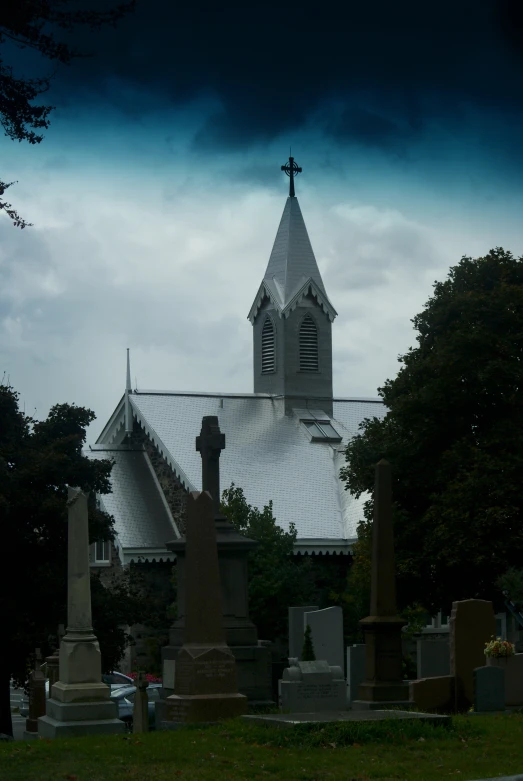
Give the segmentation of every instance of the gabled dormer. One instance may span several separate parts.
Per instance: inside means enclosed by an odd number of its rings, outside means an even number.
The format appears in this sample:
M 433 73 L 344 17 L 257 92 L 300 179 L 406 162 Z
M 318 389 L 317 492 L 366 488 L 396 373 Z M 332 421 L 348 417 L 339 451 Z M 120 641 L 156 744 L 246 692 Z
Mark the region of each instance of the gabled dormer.
M 290 189 L 266 271 L 248 316 L 253 326 L 254 392 L 285 396 L 285 410 L 289 413 L 292 408 L 314 406 L 332 416 L 332 345 L 331 324 L 337 314 L 326 293 L 294 189 L 294 176 L 301 171 L 291 157 L 288 164 L 281 167 L 290 177 Z

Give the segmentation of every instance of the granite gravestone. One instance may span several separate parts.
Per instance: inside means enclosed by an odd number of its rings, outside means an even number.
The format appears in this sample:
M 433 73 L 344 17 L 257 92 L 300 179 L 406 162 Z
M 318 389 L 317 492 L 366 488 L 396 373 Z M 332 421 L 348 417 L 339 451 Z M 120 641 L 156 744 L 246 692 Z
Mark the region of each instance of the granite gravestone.
M 202 456 L 202 489 L 210 494 L 212 498 L 221 582 L 223 617 L 227 643 L 236 658 L 239 690 L 246 695 L 251 702 L 270 702 L 272 694 L 270 643 L 259 641 L 256 628 L 250 619 L 248 608 L 248 556 L 257 545 L 256 541 L 244 537 L 220 512 L 220 487 L 219 464 L 221 452 L 225 447 L 225 435 L 220 431 L 218 417 L 206 415 L 202 420 L 201 433 L 196 439 L 196 449 Z M 162 649 L 164 672 L 163 696 L 169 696 L 173 690 L 166 684 L 175 682 L 175 667 L 169 663 L 175 661 L 184 640 L 186 613 L 185 586 L 186 574 L 186 538 L 167 542 L 167 547 L 177 555 L 177 598 L 178 616 L 169 631 L 169 645 Z M 162 721 L 161 711 L 163 704 L 159 702 L 157 710 Z
M 292 660 L 294 663 L 283 671 L 283 675 L 280 685 L 282 710 L 294 713 L 310 713 L 340 711 L 346 709 L 346 684 L 341 667 L 331 666 L 324 660 L 316 661 L 300 662 Z
M 473 673 L 474 699 L 474 712 L 497 712 L 505 710 L 505 674 L 503 669 L 499 667 L 485 666 L 474 669 Z
M 365 680 L 359 687 L 358 698 L 352 701 L 352 709 L 372 708 L 377 709 L 393 706 L 404 707 L 410 703 L 408 685 L 403 681 L 402 658 L 402 641 L 401 630 L 406 622 L 397 615 L 392 510 L 392 481 L 390 464 L 382 459 L 376 466 L 375 481 L 370 615 L 359 623 L 365 633 Z
M 191 492 L 188 498 L 187 515 L 186 586 L 185 601 L 186 613 L 184 642 L 176 660 L 176 672 L 174 684 L 174 693 L 165 700 L 165 721 L 162 726 L 168 729 L 180 723 L 193 722 L 212 722 L 241 715 L 247 711 L 247 697 L 238 693 L 235 657 L 226 642 L 222 610 L 222 600 L 214 519 L 213 500 L 208 492 Z
M 450 654 L 451 674 L 455 679 L 455 707 L 457 711 L 467 710 L 473 703 L 473 673 L 474 669 L 485 665 L 484 647 L 495 633 L 495 617 L 492 603 L 484 600 L 472 599 L 453 602 L 450 623 Z
M 346 648 L 347 678 L 347 698 L 349 703 L 358 698 L 359 687 L 365 679 L 365 644 L 354 644 Z
M 305 613 L 303 619 L 305 629 L 308 624 L 311 628 L 312 640 L 316 658 L 327 661 L 329 665 L 339 667 L 343 670 L 345 661 L 343 657 L 343 612 L 341 607 L 334 606 L 324 609 Z
M 38 719 L 38 732 L 41 737 L 50 738 L 61 736 L 68 737 L 79 735 L 125 732 L 125 724 L 117 718 L 117 706 L 110 698 L 110 688 L 101 680 L 101 660 L 99 644 L 92 628 L 89 555 L 88 514 L 87 495 L 69 487 L 68 514 L 68 535 L 67 630 L 61 641 L 59 655 L 59 679 L 52 687 L 46 706 L 46 715 Z

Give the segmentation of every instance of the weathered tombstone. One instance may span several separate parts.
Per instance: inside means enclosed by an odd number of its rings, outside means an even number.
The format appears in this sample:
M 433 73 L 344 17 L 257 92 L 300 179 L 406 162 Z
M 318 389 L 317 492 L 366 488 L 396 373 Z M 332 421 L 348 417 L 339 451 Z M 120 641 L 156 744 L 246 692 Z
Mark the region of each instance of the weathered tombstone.
M 346 648 L 347 656 L 347 699 L 350 704 L 353 699 L 357 699 L 358 695 L 359 687 L 365 679 L 365 644 L 354 644 Z
M 501 667 L 505 673 L 505 706 L 523 706 L 523 654 L 519 653 L 508 657 L 489 657 L 485 659 L 485 664 L 494 667 Z
M 148 699 L 147 688 L 149 684 L 143 671 L 140 671 L 136 682 L 136 690 L 133 709 L 133 733 L 149 732 L 149 718 Z
M 503 668 L 488 666 L 484 666 L 474 669 L 473 673 L 474 701 L 474 712 L 480 712 L 505 711 L 505 674 Z
M 38 731 L 40 736 L 47 738 L 80 735 L 125 732 L 125 724 L 117 718 L 117 706 L 110 698 L 110 688 L 101 680 L 101 660 L 99 644 L 92 628 L 89 556 L 88 515 L 87 495 L 69 487 L 68 516 L 68 532 L 67 629 L 60 645 L 59 660 L 59 679 L 52 687 L 46 706 L 46 715 L 38 719 Z
M 435 677 L 450 675 L 450 647 L 448 638 L 442 639 L 434 639 L 419 638 L 417 642 L 417 679 Z
M 495 617 L 492 603 L 484 600 L 471 599 L 453 602 L 450 623 L 450 655 L 451 673 L 455 678 L 455 707 L 457 711 L 466 710 L 472 705 L 474 696 L 473 687 L 473 673 L 474 669 L 485 665 L 484 647 L 495 633 Z
M 375 481 L 370 615 L 359 623 L 365 633 L 366 661 L 365 681 L 359 687 L 358 699 L 352 701 L 352 709 L 381 709 L 392 705 L 406 707 L 409 703 L 408 685 L 403 681 L 402 660 L 402 643 L 401 630 L 406 622 L 397 615 L 392 512 L 392 484 L 390 463 L 382 459 L 376 466 Z
M 345 662 L 343 655 L 343 612 L 341 607 L 334 606 L 324 609 L 305 613 L 303 619 L 305 628 L 308 624 L 311 628 L 312 638 L 316 659 L 327 661 L 329 665 L 339 667 L 343 670 Z
M 304 620 L 304 614 L 319 610 L 318 606 L 297 606 L 288 608 L 288 626 L 289 648 L 289 656 L 297 659 L 301 658 L 304 636 L 304 631 L 305 627 Z
M 58 628 L 57 639 L 57 643 L 55 638 L 51 636 L 50 641 L 55 648 L 52 654 L 45 658 L 46 666 L 46 672 L 50 688 L 59 680 L 59 651 L 61 640 L 65 633 L 65 626 L 61 623 Z
M 239 690 L 246 695 L 251 702 L 269 702 L 272 698 L 271 653 L 269 643 L 258 640 L 257 629 L 249 617 L 248 602 L 248 559 L 250 552 L 257 547 L 257 542 L 242 535 L 220 512 L 220 488 L 219 465 L 221 453 L 225 446 L 225 436 L 220 430 L 217 416 L 205 416 L 202 420 L 201 433 L 196 439 L 196 450 L 201 454 L 202 468 L 202 490 L 208 492 L 212 498 L 218 552 L 222 598 L 223 617 L 227 643 L 236 658 Z M 177 600 L 178 616 L 169 630 L 169 645 L 162 648 L 162 659 L 164 666 L 162 694 L 165 698 L 174 692 L 166 683 L 173 680 L 165 664 L 176 659 L 184 641 L 186 614 L 186 539 L 182 538 L 166 543 L 167 548 L 176 554 L 177 562 Z M 164 700 L 156 705 L 158 723 L 164 720 Z
M 187 514 L 186 582 L 186 613 L 184 642 L 176 661 L 175 692 L 165 701 L 165 719 L 162 726 L 168 729 L 180 723 L 191 722 L 212 722 L 241 715 L 247 711 L 247 697 L 238 693 L 235 657 L 226 643 L 222 609 L 222 600 L 212 497 L 206 492 L 193 492 L 188 495 Z
M 26 721 L 26 728 L 24 732 L 24 739 L 34 738 L 38 737 L 38 719 L 46 714 L 46 689 L 45 687 L 46 679 L 41 670 L 41 665 L 42 659 L 40 649 L 37 648 L 35 654 L 35 667 L 30 676 L 29 693 L 29 715 Z
M 324 660 L 305 662 L 297 662 L 284 670 L 282 679 L 280 683 L 281 697 L 281 709 L 293 713 L 306 713 L 329 712 L 346 710 L 346 684 L 341 666 L 331 666 Z

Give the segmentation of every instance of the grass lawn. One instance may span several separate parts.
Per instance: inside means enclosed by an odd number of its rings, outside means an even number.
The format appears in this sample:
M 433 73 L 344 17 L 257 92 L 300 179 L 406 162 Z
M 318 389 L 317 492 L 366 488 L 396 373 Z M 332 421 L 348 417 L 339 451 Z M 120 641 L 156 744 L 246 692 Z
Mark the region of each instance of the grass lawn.
M 269 728 L 233 721 L 214 727 L 185 729 L 173 732 L 4 743 L 0 743 L 0 781 L 171 781 L 220 781 L 244 779 L 281 779 L 285 781 L 362 781 L 366 779 L 401 779 L 405 781 L 430 781 L 450 776 L 465 780 L 523 773 L 523 716 L 519 713 L 476 717 L 455 716 L 451 727 L 435 727 L 414 722 L 347 723 L 311 728 L 304 725 L 290 729 Z

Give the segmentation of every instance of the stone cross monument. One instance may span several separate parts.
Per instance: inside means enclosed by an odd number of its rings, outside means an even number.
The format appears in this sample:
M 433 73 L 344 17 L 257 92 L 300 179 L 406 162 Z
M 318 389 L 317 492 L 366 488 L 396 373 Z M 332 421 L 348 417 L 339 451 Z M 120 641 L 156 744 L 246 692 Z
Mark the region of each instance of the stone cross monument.
M 60 643 L 59 660 L 59 680 L 51 687 L 51 697 L 47 700 L 46 715 L 38 719 L 38 735 L 47 738 L 62 736 L 125 732 L 125 724 L 117 718 L 117 705 L 109 699 L 110 689 L 101 679 L 101 660 L 99 644 L 92 628 L 89 555 L 88 516 L 87 494 L 69 487 L 68 515 L 67 629 Z
M 212 722 L 241 715 L 247 711 L 247 698 L 238 693 L 235 657 L 226 642 L 223 622 L 221 589 L 214 519 L 214 504 L 209 492 L 193 492 L 188 496 L 186 555 L 186 614 L 184 642 L 176 661 L 176 674 L 173 694 L 166 699 L 165 715 L 166 719 L 165 727 L 174 722 Z
M 406 622 L 397 615 L 392 510 L 392 484 L 390 463 L 382 459 L 376 466 L 375 479 L 370 616 L 359 622 L 365 634 L 365 681 L 359 686 L 358 699 L 352 701 L 352 709 L 379 709 L 392 706 L 407 706 L 409 698 L 408 685 L 403 681 L 402 664 L 402 628 Z
M 225 449 L 225 436 L 220 430 L 218 416 L 205 416 L 202 420 L 200 435 L 196 438 L 196 449 L 202 456 L 202 489 L 212 496 L 212 509 L 216 534 L 222 596 L 223 619 L 227 644 L 232 650 L 237 660 L 238 685 L 241 692 L 247 695 L 251 702 L 267 702 L 272 700 L 270 644 L 263 644 L 258 641 L 257 631 L 249 616 L 248 605 L 248 555 L 257 546 L 257 542 L 242 535 L 220 512 L 220 479 L 219 468 L 221 452 Z M 178 653 L 184 641 L 186 614 L 186 540 L 182 538 L 167 543 L 167 548 L 175 553 L 177 558 L 177 598 L 178 616 L 169 631 L 169 645 L 162 649 L 163 671 L 163 695 L 168 696 L 173 693 L 172 684 L 165 686 L 169 679 L 168 670 L 174 670 Z M 161 715 L 157 721 L 164 721 Z
M 213 504 L 213 512 L 216 519 L 220 514 L 220 500 L 221 496 L 220 489 L 219 460 L 221 453 L 225 448 L 225 436 L 220 430 L 217 416 L 205 416 L 202 420 L 202 426 L 200 435 L 196 437 L 196 450 L 201 453 L 202 465 L 202 491 L 206 491 L 210 494 Z

